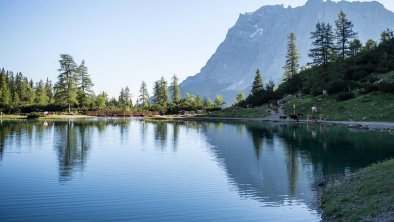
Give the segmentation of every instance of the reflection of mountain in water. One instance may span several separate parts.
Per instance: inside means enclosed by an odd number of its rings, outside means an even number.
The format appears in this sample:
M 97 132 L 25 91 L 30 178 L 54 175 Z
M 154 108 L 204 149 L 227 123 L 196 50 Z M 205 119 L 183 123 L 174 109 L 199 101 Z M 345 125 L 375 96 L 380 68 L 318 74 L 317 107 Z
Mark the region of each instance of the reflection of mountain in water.
M 378 161 L 394 156 L 394 142 L 389 135 L 378 133 L 350 132 L 346 129 L 338 128 L 331 128 L 320 126 L 296 126 L 286 125 L 282 126 L 258 123 L 246 124 L 248 125 L 226 124 L 219 128 L 207 127 L 206 132 L 207 140 L 212 145 L 212 149 L 228 176 L 232 184 L 236 185 L 242 197 L 250 197 L 274 204 L 286 204 L 295 199 L 302 200 L 314 207 L 321 190 L 317 185 L 319 182 L 332 183 L 352 171 Z M 240 130 L 243 126 L 247 130 Z M 373 142 L 370 138 L 374 138 Z

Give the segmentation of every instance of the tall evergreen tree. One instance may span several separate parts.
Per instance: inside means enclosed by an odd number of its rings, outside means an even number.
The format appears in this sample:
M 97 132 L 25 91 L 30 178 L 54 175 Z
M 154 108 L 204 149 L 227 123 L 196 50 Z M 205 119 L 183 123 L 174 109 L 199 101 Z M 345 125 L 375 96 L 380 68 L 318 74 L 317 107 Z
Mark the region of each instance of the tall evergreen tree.
M 0 106 L 3 108 L 9 108 L 11 104 L 11 99 L 12 99 L 10 90 L 8 86 L 6 73 L 4 69 L 3 68 L 0 74 Z
M 131 108 L 133 104 L 132 103 L 132 95 L 130 91 L 130 89 L 127 85 L 124 90 L 124 97 L 125 101 L 124 101 L 126 106 L 130 108 Z
M 47 91 L 44 84 L 42 80 L 41 80 L 37 83 L 35 91 L 35 103 L 41 105 L 47 105 L 49 100 L 48 96 L 47 95 Z
M 334 36 L 333 32 L 332 31 L 332 26 L 329 24 L 321 23 L 317 23 L 315 32 L 311 32 L 311 39 L 313 39 L 312 43 L 313 47 L 310 51 L 309 56 L 314 60 L 309 64 L 316 66 L 322 66 L 326 68 L 329 62 L 333 61 L 335 57 Z
M 350 45 L 350 55 L 353 56 L 357 55 L 361 51 L 362 47 L 361 41 L 359 39 L 355 39 L 351 41 L 349 47 Z
M 158 105 L 160 102 L 160 81 L 156 81 L 154 82 L 153 91 L 153 100 L 154 104 Z
M 254 80 L 252 84 L 251 94 L 253 95 L 257 95 L 259 92 L 263 91 L 263 84 L 261 74 L 259 69 L 256 70 L 256 76 L 255 74 Z
M 162 77 L 159 82 L 159 103 L 161 106 L 166 107 L 168 102 L 168 90 L 167 81 Z
M 309 55 L 313 60 L 310 64 L 314 66 L 320 66 L 323 81 L 326 83 L 329 81 L 329 74 L 327 69 L 329 63 L 335 60 L 336 56 L 334 42 L 334 35 L 332 30 L 332 26 L 329 24 L 321 23 L 317 23 L 315 32 L 311 32 L 311 37 L 314 41 L 312 43 L 313 47 L 310 51 Z
M 76 63 L 75 63 L 73 58 L 67 54 L 60 54 L 61 59 L 59 60 L 60 64 L 60 68 L 58 70 L 60 73 L 58 77 L 58 81 L 55 85 L 55 97 L 56 103 L 68 106 L 68 111 L 71 112 L 71 106 L 72 106 L 78 103 L 77 97 L 78 87 L 78 83 L 79 77 Z
M 88 69 L 85 65 L 85 61 L 83 59 L 80 65 L 79 65 L 77 70 L 79 77 L 78 96 L 78 104 L 84 107 L 88 106 L 91 101 L 92 95 L 93 97 L 93 92 L 92 88 L 94 85 L 88 73 Z
M 48 98 L 48 103 L 52 104 L 54 102 L 54 98 L 53 91 L 52 81 L 50 81 L 47 77 L 45 85 L 46 93 L 46 94 Z
M 177 76 L 174 74 L 172 78 L 171 86 L 170 86 L 172 93 L 172 101 L 174 104 L 178 104 L 180 100 L 180 91 L 178 83 L 179 80 Z
M 140 94 L 138 99 L 144 109 L 149 109 L 150 105 L 150 98 L 146 82 L 144 81 L 142 81 L 140 88 Z
M 350 20 L 346 17 L 346 15 L 343 10 L 341 10 L 335 23 L 336 26 L 335 31 L 336 45 L 340 58 L 345 59 L 345 57 L 351 55 L 350 45 L 353 39 L 357 38 L 357 33 L 352 30 L 354 26 Z
M 288 37 L 288 42 L 286 58 L 286 63 L 284 67 L 285 71 L 285 79 L 292 79 L 297 73 L 299 65 L 298 63 L 299 57 L 298 51 L 296 45 L 296 37 L 295 33 L 290 33 L 290 34 Z

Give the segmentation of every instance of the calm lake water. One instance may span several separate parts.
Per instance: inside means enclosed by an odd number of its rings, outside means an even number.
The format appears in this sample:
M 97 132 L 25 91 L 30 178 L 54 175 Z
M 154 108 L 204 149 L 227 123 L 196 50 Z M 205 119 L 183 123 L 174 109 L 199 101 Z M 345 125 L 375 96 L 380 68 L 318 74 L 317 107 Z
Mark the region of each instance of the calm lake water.
M 0 121 L 0 221 L 191 221 L 319 221 L 321 216 L 317 201 L 323 189 L 317 185 L 322 182 L 334 183 L 348 174 L 368 165 L 394 156 L 394 136 L 386 133 L 353 131 L 344 128 L 313 125 L 279 125 L 264 123 L 202 122 L 148 122 L 136 119 L 105 119 L 99 120 L 58 121 Z

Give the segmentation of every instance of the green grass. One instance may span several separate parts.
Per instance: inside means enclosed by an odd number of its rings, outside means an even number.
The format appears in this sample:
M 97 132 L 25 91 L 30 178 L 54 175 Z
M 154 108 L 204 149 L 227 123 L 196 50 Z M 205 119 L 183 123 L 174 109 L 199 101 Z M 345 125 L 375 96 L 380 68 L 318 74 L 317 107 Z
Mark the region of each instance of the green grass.
M 314 98 L 311 96 L 305 96 L 301 98 L 295 98 L 286 103 L 284 106 L 285 113 L 289 114 L 293 114 L 293 105 L 296 105 L 296 113 L 302 113 L 304 116 L 311 115 L 311 107 L 316 104 L 318 111 L 317 116 L 321 114 L 328 116 L 328 120 L 342 120 L 347 121 L 351 120 L 356 121 L 394 121 L 394 94 L 387 94 L 379 92 L 374 92 L 372 93 L 358 96 L 352 99 L 345 101 L 336 101 L 336 95 L 331 95 L 326 98 L 319 96 Z
M 332 187 L 326 190 L 322 197 L 323 219 L 331 221 L 331 220 L 340 221 L 359 221 L 370 220 L 372 219 L 378 221 L 384 219 L 388 221 L 394 219 L 394 218 L 387 220 L 388 215 L 391 213 L 391 217 L 393 216 L 394 208 L 394 159 L 370 166 L 359 171 L 344 179 L 341 184 Z
M 265 117 L 268 115 L 267 106 L 260 106 L 262 107 L 249 108 L 233 107 L 225 108 L 225 109 L 208 114 L 208 116 L 213 117 L 225 117 L 244 118 L 260 118 Z

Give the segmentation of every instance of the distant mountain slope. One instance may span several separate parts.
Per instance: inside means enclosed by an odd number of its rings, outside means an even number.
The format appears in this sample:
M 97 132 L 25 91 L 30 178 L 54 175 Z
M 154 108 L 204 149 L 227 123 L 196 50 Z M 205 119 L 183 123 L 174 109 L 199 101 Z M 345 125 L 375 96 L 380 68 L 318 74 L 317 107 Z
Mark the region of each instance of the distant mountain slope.
M 394 13 L 386 9 L 379 2 L 349 2 L 343 1 L 337 2 L 318 0 L 309 0 L 304 6 L 293 8 L 285 8 L 281 5 L 273 6 L 265 6 L 252 13 L 241 14 L 235 25 L 229 30 L 225 39 L 198 74 L 189 77 L 180 84 L 182 93 L 198 94 L 212 99 L 216 95 L 223 95 L 229 106 L 238 91 L 244 91 L 247 95 L 257 67 L 262 70 L 264 82 L 271 80 L 277 83 L 281 81 L 283 74 L 283 69 L 288 33 L 295 32 L 297 36 L 297 44 L 301 58 L 300 65 L 306 64 L 309 60 L 307 55 L 311 45 L 310 34 L 314 29 L 317 22 L 330 22 L 333 26 L 339 12 L 342 8 L 355 26 L 354 28 L 359 34 L 359 38 L 364 44 L 367 39 L 371 38 L 376 40 L 380 38 L 380 33 L 387 28 L 394 28 Z

